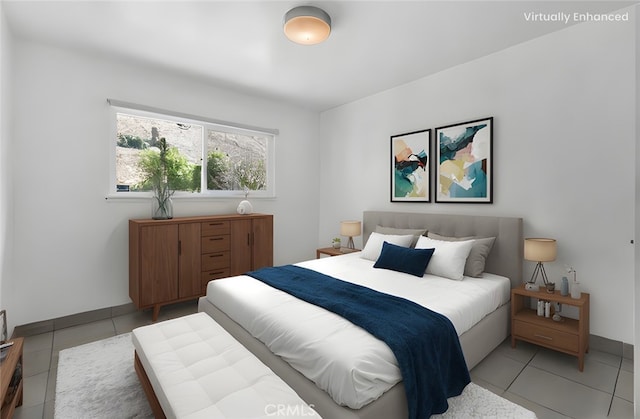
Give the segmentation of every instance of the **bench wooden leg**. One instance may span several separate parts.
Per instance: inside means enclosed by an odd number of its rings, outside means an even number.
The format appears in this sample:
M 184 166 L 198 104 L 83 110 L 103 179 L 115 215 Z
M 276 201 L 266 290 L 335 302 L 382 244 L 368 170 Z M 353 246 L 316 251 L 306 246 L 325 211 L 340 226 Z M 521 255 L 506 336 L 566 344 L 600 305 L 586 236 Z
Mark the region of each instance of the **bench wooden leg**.
M 134 351 L 134 367 L 146 395 L 155 418 L 158 419 L 167 419 L 156 396 L 150 381 L 136 351 Z

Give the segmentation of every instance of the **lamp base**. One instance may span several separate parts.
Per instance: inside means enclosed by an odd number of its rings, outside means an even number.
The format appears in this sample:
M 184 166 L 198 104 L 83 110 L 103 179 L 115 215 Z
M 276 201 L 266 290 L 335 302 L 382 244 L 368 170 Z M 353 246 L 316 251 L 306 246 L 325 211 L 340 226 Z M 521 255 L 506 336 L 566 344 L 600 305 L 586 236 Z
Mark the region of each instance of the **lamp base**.
M 546 286 L 549 282 L 543 265 L 542 262 L 538 262 L 535 268 L 530 281 L 527 283 L 531 284 L 535 284 L 539 275 L 541 276 L 544 284 L 546 288 Z
M 355 249 L 355 247 L 354 242 L 352 237 L 349 237 L 347 245 L 348 250 L 349 249 Z

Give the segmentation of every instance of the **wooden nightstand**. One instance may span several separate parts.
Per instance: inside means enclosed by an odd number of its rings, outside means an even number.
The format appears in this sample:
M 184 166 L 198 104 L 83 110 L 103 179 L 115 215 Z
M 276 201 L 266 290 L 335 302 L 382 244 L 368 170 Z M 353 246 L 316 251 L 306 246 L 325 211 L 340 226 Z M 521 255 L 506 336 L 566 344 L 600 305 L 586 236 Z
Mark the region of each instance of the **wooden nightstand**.
M 23 338 L 16 338 L 9 340 L 15 342 L 8 350 L 7 356 L 2 361 L 0 365 L 0 391 L 1 399 L 0 418 L 5 419 L 13 417 L 15 408 L 22 405 L 23 397 Z
M 522 340 L 548 348 L 569 354 L 577 357 L 580 371 L 584 370 L 584 356 L 589 346 L 589 316 L 590 294 L 582 293 L 580 299 L 574 299 L 569 296 L 561 296 L 559 290 L 549 294 L 542 287 L 540 291 L 533 291 L 525 290 L 523 284 L 519 287 L 511 290 L 511 347 L 516 347 L 516 340 Z M 531 309 L 527 303 L 527 297 L 577 307 L 579 313 L 577 319 L 562 317 L 562 321 L 557 321 L 537 315 L 535 310 Z
M 322 254 L 330 256 L 336 256 L 350 253 L 360 251 L 360 249 L 351 249 L 343 247 L 337 249 L 332 247 L 327 247 L 323 248 L 318 248 L 316 251 L 316 258 L 318 259 L 320 258 Z

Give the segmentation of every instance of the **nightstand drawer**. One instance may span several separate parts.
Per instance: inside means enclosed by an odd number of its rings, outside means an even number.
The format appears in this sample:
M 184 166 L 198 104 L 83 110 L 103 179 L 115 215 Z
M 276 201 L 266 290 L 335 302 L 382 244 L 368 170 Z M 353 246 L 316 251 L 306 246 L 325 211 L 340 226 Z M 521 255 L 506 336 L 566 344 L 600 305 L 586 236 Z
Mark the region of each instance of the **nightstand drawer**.
M 201 270 L 204 271 L 219 270 L 217 269 L 228 268 L 230 265 L 230 253 L 227 251 L 223 252 L 204 254 L 202 255 Z
M 579 343 L 577 335 L 572 334 L 537 325 L 517 320 L 514 323 L 514 329 L 512 332 L 517 338 L 521 338 L 545 346 L 549 346 L 573 352 L 578 352 Z
M 201 237 L 201 245 L 202 253 L 210 253 L 217 252 L 226 251 L 230 249 L 230 235 L 215 235 L 217 236 Z

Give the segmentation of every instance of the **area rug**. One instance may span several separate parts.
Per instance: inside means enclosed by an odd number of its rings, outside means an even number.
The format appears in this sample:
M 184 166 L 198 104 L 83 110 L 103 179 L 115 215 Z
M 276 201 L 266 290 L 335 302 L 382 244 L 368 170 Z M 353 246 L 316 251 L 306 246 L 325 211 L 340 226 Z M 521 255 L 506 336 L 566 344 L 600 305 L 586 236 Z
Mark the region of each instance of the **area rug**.
M 135 418 L 154 418 L 133 366 L 134 348 L 131 339 L 131 334 L 127 333 L 103 340 L 60 351 L 56 384 L 55 419 L 83 419 L 92 418 L 96 419 Z
M 55 419 L 75 419 L 154 418 L 133 366 L 134 350 L 131 340 L 131 334 L 127 333 L 103 340 L 60 351 L 57 378 L 55 404 Z M 449 398 L 449 411 L 441 415 L 431 417 L 444 419 L 463 418 L 501 418 L 536 419 L 534 413 L 497 395 L 471 382 L 460 396 Z

